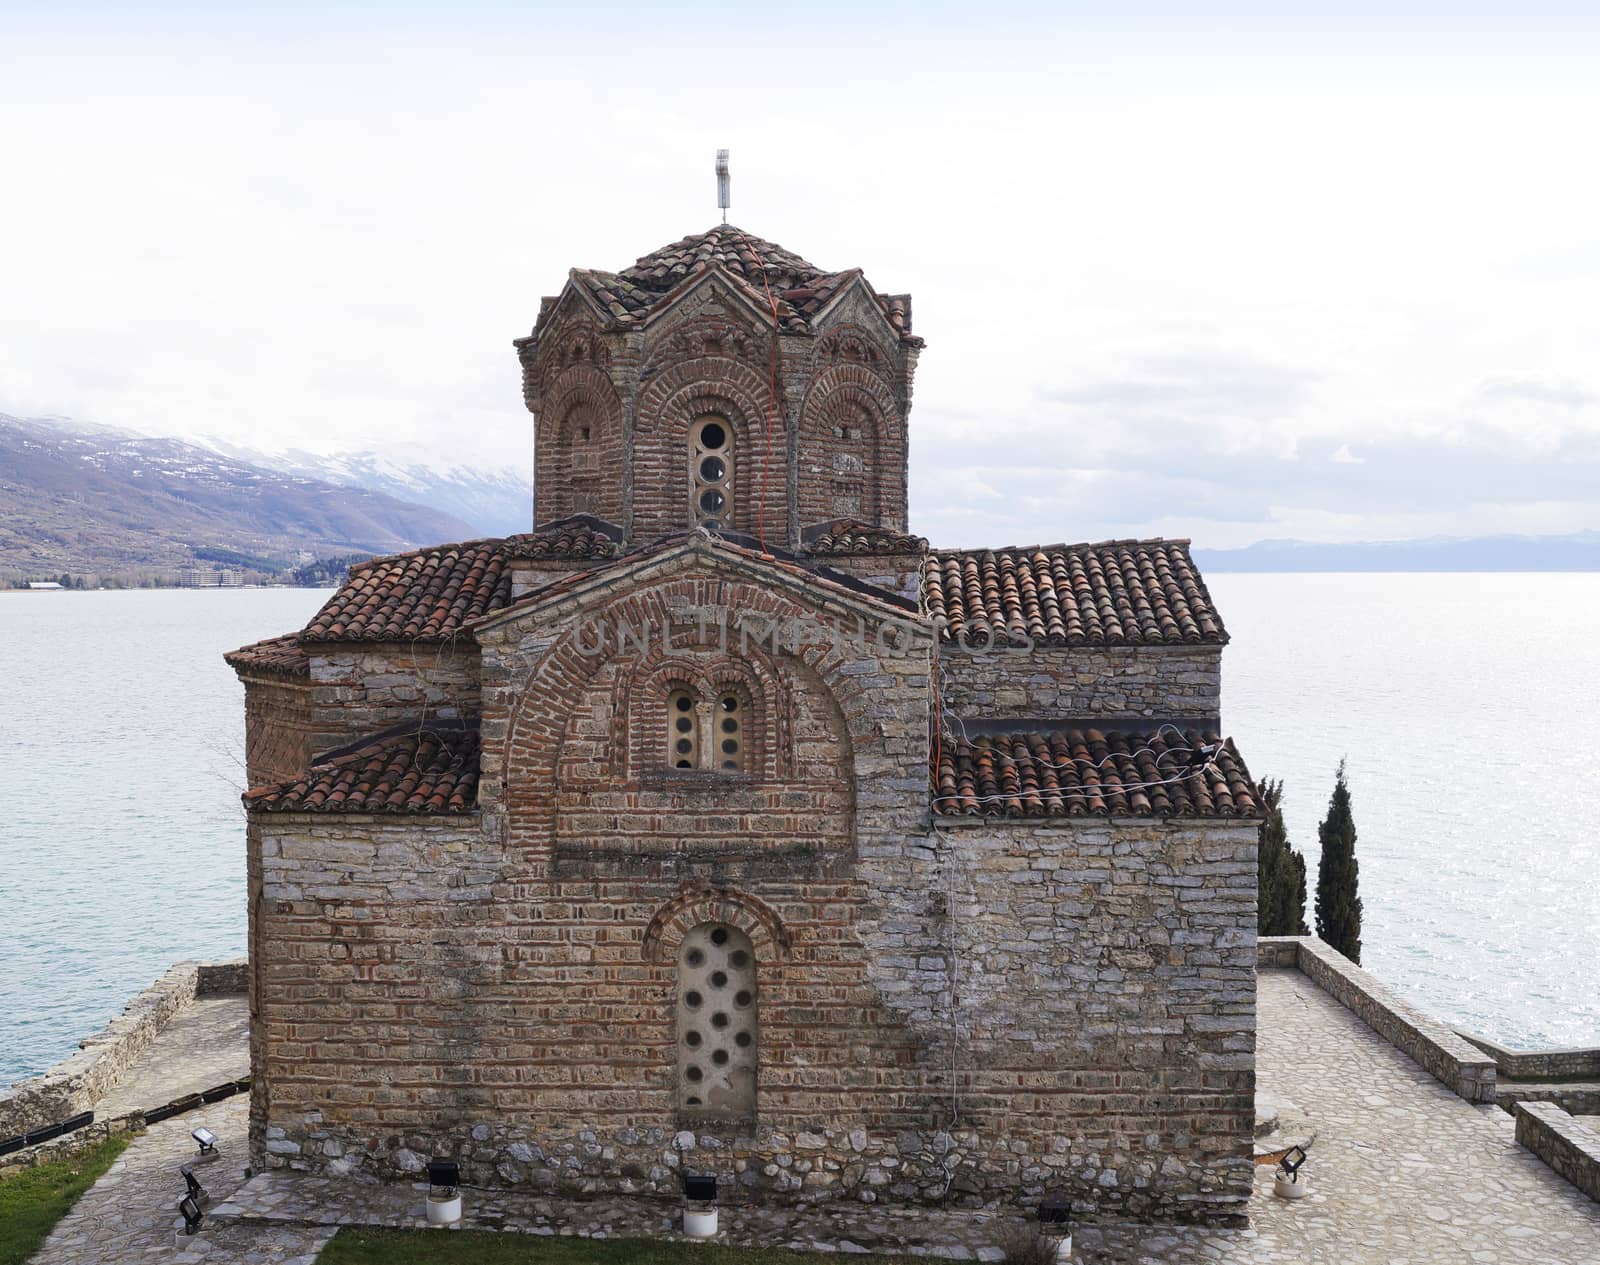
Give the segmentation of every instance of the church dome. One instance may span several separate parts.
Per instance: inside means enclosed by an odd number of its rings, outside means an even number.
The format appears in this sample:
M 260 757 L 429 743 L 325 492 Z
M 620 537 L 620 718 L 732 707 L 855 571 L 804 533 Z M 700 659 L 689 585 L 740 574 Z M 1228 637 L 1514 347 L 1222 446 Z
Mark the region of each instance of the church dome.
M 610 316 L 615 328 L 641 324 L 688 280 L 715 266 L 743 286 L 762 307 L 768 307 L 768 288 L 777 307 L 779 328 L 784 332 L 803 333 L 811 331 L 814 319 L 846 283 L 860 274 L 858 268 L 830 273 L 780 246 L 732 226 L 719 224 L 704 232 L 680 239 L 639 258 L 632 266 L 617 273 L 577 268 L 570 274 Z M 901 339 L 911 341 L 909 296 L 878 296 L 877 302 Z

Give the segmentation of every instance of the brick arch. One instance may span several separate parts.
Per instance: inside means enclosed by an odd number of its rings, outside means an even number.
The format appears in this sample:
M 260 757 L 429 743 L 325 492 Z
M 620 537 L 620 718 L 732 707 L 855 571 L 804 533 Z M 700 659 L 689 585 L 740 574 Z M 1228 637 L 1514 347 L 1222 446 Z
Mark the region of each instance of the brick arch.
M 612 736 L 612 768 L 632 774 L 666 765 L 662 705 L 674 689 L 685 688 L 702 695 L 711 695 L 733 688 L 743 695 L 746 703 L 745 771 L 753 775 L 774 780 L 793 774 L 792 746 L 789 740 L 791 691 L 786 673 L 765 662 L 766 672 L 750 661 L 740 659 L 667 656 L 657 644 L 647 657 L 618 679 L 613 716 L 624 718 L 625 734 Z M 697 649 L 697 653 L 715 649 L 715 640 Z
M 646 928 L 642 943 L 642 957 L 648 962 L 666 964 L 674 963 L 684 936 L 694 927 L 708 922 L 721 923 L 741 930 L 751 941 L 758 963 L 779 963 L 789 960 L 792 948 L 791 935 L 777 911 L 754 895 L 731 888 L 693 881 L 684 884 L 655 914 Z
M 671 602 L 713 601 L 726 607 L 762 612 L 765 617 L 803 617 L 814 613 L 811 608 L 744 578 L 705 573 L 662 577 L 609 602 L 588 607 L 558 636 L 517 693 L 508 711 L 497 773 L 504 810 L 498 823 L 506 845 L 540 848 L 554 845 L 558 807 L 550 789 L 556 785 L 564 738 L 573 704 L 612 660 L 608 648 L 598 648 L 580 632 L 597 614 L 619 615 L 639 626 L 652 619 L 658 629 Z M 853 804 L 860 756 L 881 750 L 885 738 L 870 714 L 856 678 L 842 670 L 849 664 L 840 647 L 812 642 L 777 656 L 778 661 L 806 667 L 831 705 L 827 722 L 847 763 L 846 788 Z M 851 838 L 854 834 L 854 811 L 849 812 Z
M 868 365 L 845 360 L 821 369 L 810 382 L 801 413 L 799 432 L 799 485 L 796 492 L 802 526 L 841 517 L 852 517 L 903 529 L 906 510 L 905 468 L 906 454 L 905 433 L 897 401 L 884 379 Z M 856 487 L 856 506 L 841 502 Z M 855 438 L 835 433 L 843 428 L 862 432 Z
M 591 513 L 612 522 L 621 522 L 624 515 L 623 490 L 623 408 L 611 378 L 590 363 L 578 362 L 561 371 L 545 394 L 537 427 L 535 467 L 535 522 L 547 522 L 581 512 Z M 580 423 L 590 426 L 590 441 L 581 445 L 573 434 Z
M 695 419 L 710 411 L 728 417 L 734 435 L 735 474 L 733 528 L 754 534 L 760 499 L 760 483 L 769 439 L 767 429 L 769 381 L 749 365 L 725 357 L 702 357 L 675 362 L 655 375 L 640 396 L 634 438 L 634 536 L 647 540 L 685 527 L 690 524 L 688 497 L 688 429 Z M 771 458 L 767 476 L 765 531 L 782 537 L 787 505 L 784 481 L 783 402 L 781 396 L 772 412 Z

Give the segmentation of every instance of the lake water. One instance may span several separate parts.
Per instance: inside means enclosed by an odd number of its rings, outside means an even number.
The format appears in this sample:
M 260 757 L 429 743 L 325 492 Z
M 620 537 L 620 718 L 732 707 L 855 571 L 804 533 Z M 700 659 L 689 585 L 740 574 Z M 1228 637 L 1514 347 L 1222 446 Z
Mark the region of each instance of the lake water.
M 1284 777 L 1290 837 L 1316 866 L 1316 831 L 1340 757 L 1348 758 L 1365 904 L 1365 966 L 1434 1013 L 1513 1044 L 1600 1044 L 1600 841 L 1600 755 L 1593 749 L 1600 677 L 1600 575 L 1215 575 L 1209 581 L 1234 639 L 1224 655 L 1224 721 L 1256 775 Z M 326 597 L 313 589 L 0 594 L 0 627 L 9 675 L 0 691 L 0 1085 L 41 1070 L 69 1053 L 176 959 L 239 956 L 245 945 L 242 690 L 219 656 L 240 644 L 302 625 Z

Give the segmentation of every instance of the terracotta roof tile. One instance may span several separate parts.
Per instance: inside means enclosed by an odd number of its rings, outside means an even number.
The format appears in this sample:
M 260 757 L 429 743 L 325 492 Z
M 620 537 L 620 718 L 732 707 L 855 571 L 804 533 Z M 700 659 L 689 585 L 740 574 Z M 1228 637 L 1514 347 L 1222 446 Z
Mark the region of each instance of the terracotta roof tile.
M 641 324 L 658 304 L 696 274 L 716 264 L 744 284 L 751 296 L 766 309 L 768 288 L 777 306 L 779 327 L 787 332 L 807 332 L 814 318 L 843 286 L 860 274 L 856 269 L 828 273 L 784 248 L 728 225 L 717 225 L 706 232 L 692 235 L 645 255 L 620 273 L 575 268 L 570 275 L 619 326 Z M 881 310 L 903 340 L 921 343 L 912 333 L 910 295 L 876 296 Z
M 945 620 L 944 640 L 994 638 L 998 644 L 1102 645 L 1226 644 L 1227 633 L 1189 553 L 1188 541 L 1159 539 L 975 551 L 936 550 L 924 565 L 924 594 L 928 615 Z
M 299 633 L 291 633 L 247 645 L 224 656 L 225 662 L 239 671 L 248 671 L 289 678 L 303 678 L 309 674 L 309 657 L 301 646 Z
M 802 533 L 803 548 L 811 555 L 856 555 L 924 553 L 928 546 L 927 539 L 853 519 L 836 519 L 807 528 Z
M 945 734 L 934 780 L 934 813 L 940 817 L 1056 818 L 1077 816 L 1260 817 L 1263 811 L 1252 781 L 1231 740 L 1223 742 L 1211 765 L 1196 770 L 1192 763 L 1195 748 L 1222 740 L 1191 731 L 1180 736 L 1170 725 L 1153 734 L 1104 733 L 1094 728 L 1049 732 L 1024 732 L 969 738 Z
M 517 558 L 569 558 L 577 560 L 611 557 L 620 551 L 617 529 L 598 520 L 579 516 L 516 536 L 437 546 L 352 566 L 348 579 L 300 634 L 304 642 L 386 641 L 423 642 L 445 640 L 457 634 L 470 620 L 505 608 L 512 601 L 510 560 Z
M 505 539 L 506 552 L 513 558 L 582 560 L 615 557 L 621 550 L 622 529 L 586 515 L 579 515 L 544 526 L 532 532 L 514 535 Z
M 351 812 L 416 815 L 471 812 L 475 807 L 479 772 L 479 747 L 476 726 L 439 724 L 398 728 L 323 755 L 300 780 L 251 789 L 242 796 L 246 809 L 253 812 Z

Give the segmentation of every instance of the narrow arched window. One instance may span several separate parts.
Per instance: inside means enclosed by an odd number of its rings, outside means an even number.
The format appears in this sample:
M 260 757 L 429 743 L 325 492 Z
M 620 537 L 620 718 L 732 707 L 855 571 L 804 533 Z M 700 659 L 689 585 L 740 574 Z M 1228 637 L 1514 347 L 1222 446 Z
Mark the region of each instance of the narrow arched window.
M 700 723 L 694 694 L 687 690 L 676 690 L 669 695 L 667 707 L 667 744 L 668 766 L 677 769 L 694 769 L 700 767 Z
M 689 441 L 691 520 L 707 527 L 722 528 L 730 524 L 733 501 L 734 458 L 731 428 L 726 418 L 712 414 L 699 418 L 690 429 Z
M 686 933 L 679 952 L 677 1021 L 678 1075 L 677 1100 L 680 1114 L 687 1118 L 752 1120 L 755 1114 L 758 1035 L 755 956 L 750 939 L 738 929 L 719 923 L 703 923 Z
M 669 769 L 743 772 L 746 768 L 746 709 L 742 694 L 726 688 L 707 698 L 692 688 L 678 688 L 667 694 L 665 714 L 665 764 Z
M 713 717 L 715 753 L 715 765 L 725 771 L 739 771 L 743 769 L 744 735 L 743 731 L 744 711 L 739 694 L 725 691 L 718 700 Z

